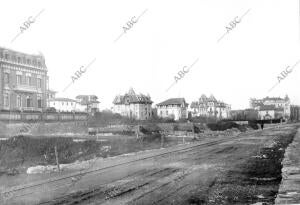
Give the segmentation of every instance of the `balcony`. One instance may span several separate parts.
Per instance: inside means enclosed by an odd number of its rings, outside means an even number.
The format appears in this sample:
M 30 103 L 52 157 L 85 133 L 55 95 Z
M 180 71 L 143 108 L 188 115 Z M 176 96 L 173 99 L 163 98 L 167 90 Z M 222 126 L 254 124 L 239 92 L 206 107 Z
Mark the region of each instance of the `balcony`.
M 37 88 L 36 86 L 31 86 L 23 84 L 17 84 L 19 85 L 15 85 L 13 88 L 14 91 L 16 91 L 30 93 L 40 93 L 42 92 L 41 88 Z

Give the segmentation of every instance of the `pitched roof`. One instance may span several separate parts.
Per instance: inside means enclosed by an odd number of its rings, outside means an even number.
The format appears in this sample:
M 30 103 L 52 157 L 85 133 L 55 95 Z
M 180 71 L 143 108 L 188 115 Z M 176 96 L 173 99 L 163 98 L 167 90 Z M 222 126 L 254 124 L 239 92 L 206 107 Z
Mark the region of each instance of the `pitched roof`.
M 199 103 L 197 102 L 192 102 L 190 106 L 190 108 L 198 108 L 199 107 Z
M 76 102 L 78 101 L 68 98 L 55 98 L 48 100 L 51 101 L 56 101 L 69 102 Z
M 129 104 L 133 103 L 148 104 L 152 104 L 153 102 L 151 100 L 150 96 L 148 96 L 141 94 L 136 94 L 132 88 L 131 88 L 128 93 L 127 93 L 124 95 L 120 95 L 116 96 L 113 102 L 115 104 Z
M 184 98 L 171 98 L 169 99 L 157 104 L 157 106 L 173 105 L 180 105 L 184 104 L 184 106 L 188 106 L 188 104 L 186 103 Z
M 199 101 L 204 101 L 208 99 L 205 94 L 202 94 L 200 98 L 199 97 Z

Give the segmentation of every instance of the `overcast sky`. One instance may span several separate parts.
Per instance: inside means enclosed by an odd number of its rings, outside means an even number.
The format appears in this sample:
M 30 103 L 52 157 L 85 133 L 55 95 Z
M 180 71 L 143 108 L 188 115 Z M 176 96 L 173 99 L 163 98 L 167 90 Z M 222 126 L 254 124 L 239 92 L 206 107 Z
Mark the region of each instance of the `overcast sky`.
M 199 98 L 203 94 L 209 95 L 213 94 L 216 98 L 232 105 L 233 109 L 248 108 L 250 97 L 281 96 L 289 95 L 293 104 L 300 104 L 299 86 L 300 72 L 300 64 L 270 92 L 269 91 L 278 81 L 277 76 L 289 66 L 295 64 L 300 58 L 299 47 L 300 43 L 299 24 L 299 0 L 209 0 L 179 1 L 171 0 L 167 1 L 157 0 L 146 1 L 140 0 L 120 0 L 100 1 L 95 0 L 35 1 L 31 0 L 21 1 L 12 0 L 8 1 L 1 0 L 0 15 L 1 28 L 0 37 L 0 47 L 5 47 L 24 52 L 33 53 L 41 52 L 45 56 L 50 82 L 50 88 L 58 92 L 56 96 L 73 98 L 80 94 L 94 94 L 98 96 L 101 102 L 100 109 L 111 108 L 114 97 L 118 94 L 124 94 L 131 86 L 139 93 L 150 94 L 155 104 L 172 97 L 185 97 L 188 103 Z M 97 59 L 81 77 L 64 92 L 64 88 L 72 82 L 71 76 L 82 66 L 88 65 L 93 59 Z M 20 32 L 20 27 L 30 16 L 34 16 L 45 9 L 28 28 L 12 42 L 13 38 Z M 185 66 L 189 66 L 193 63 L 198 60 L 185 76 L 167 91 L 174 82 L 175 75 Z M 131 19 L 142 15 L 134 25 L 115 42 L 123 31 L 122 27 Z M 219 38 L 226 32 L 226 26 L 237 17 L 241 21 L 218 42 Z M 239 18 L 248 11 L 244 18 Z

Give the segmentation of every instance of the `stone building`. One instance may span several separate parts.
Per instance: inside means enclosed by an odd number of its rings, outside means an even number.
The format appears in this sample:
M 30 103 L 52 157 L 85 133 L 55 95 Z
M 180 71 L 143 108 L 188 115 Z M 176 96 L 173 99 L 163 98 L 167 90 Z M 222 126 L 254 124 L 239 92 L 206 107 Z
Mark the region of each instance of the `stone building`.
M 266 97 L 262 99 L 258 99 L 252 98 L 250 100 L 250 107 L 258 111 L 261 119 L 267 118 L 270 119 L 277 119 L 281 118 L 288 119 L 290 118 L 291 109 L 290 100 L 288 96 L 286 94 L 285 98 L 275 97 Z
M 47 69 L 44 56 L 40 54 L 38 55 L 34 55 L 16 51 L 9 49 L 0 47 L 0 110 L 21 110 L 42 111 L 47 105 L 47 98 L 48 82 Z
M 221 119 L 225 119 L 230 117 L 230 113 L 231 107 L 230 105 L 218 100 L 212 95 L 210 97 L 206 97 L 203 93 L 199 99 L 200 100 L 192 102 L 190 107 L 192 111 L 191 112 L 193 117 L 197 117 L 201 116 L 206 117 L 215 117 Z
M 152 103 L 151 99 L 149 95 L 148 96 L 141 94 L 136 94 L 134 90 L 131 88 L 128 92 L 123 95 L 120 95 L 116 96 L 113 102 L 114 106 L 113 107 L 113 112 L 115 113 L 119 113 L 120 115 L 139 120 L 146 120 L 152 117 L 152 106 L 151 108 Z
M 188 117 L 188 110 L 187 112 L 188 105 L 185 100 L 184 98 L 171 98 L 156 105 L 157 109 L 157 116 L 161 118 L 168 118 L 176 120 L 183 119 L 187 119 Z

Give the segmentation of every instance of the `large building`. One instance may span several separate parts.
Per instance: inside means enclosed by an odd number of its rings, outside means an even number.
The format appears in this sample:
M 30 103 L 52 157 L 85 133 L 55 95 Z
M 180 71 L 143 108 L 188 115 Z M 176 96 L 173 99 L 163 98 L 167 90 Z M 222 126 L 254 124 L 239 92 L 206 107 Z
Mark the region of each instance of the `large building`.
M 188 105 L 185 100 L 184 98 L 171 98 L 156 105 L 157 109 L 157 116 L 161 118 L 168 118 L 176 120 L 183 119 L 187 119 L 188 117 L 188 110 L 187 112 Z
M 290 100 L 288 96 L 286 94 L 285 98 L 275 97 L 266 97 L 262 99 L 258 99 L 252 98 L 250 100 L 250 107 L 258 111 L 260 120 L 261 119 L 277 119 L 281 118 L 288 119 L 290 118 L 291 110 Z
M 206 97 L 204 94 L 198 99 L 200 100 L 192 102 L 190 107 L 192 110 L 192 116 L 195 117 L 200 117 L 198 116 L 207 117 L 215 117 L 221 119 L 225 119 L 230 117 L 230 113 L 231 107 L 230 105 L 218 100 L 212 95 L 210 97 Z
M 149 95 L 148 96 L 141 94 L 136 94 L 134 90 L 132 88 L 124 95 L 120 95 L 116 96 L 113 102 L 114 106 L 113 107 L 113 112 L 115 113 L 119 113 L 120 115 L 139 120 L 144 120 L 148 119 L 152 117 L 152 108 L 151 106 L 153 102 L 152 101 Z
M 46 99 L 47 99 L 48 82 L 47 69 L 43 55 L 33 55 L 20 52 L 0 47 L 0 110 L 21 110 L 42 111 L 47 105 Z
M 99 112 L 99 104 L 98 97 L 95 95 L 78 95 L 77 97 L 76 95 L 76 100 L 78 103 L 78 109 L 80 106 L 80 111 L 82 111 L 92 113 Z

